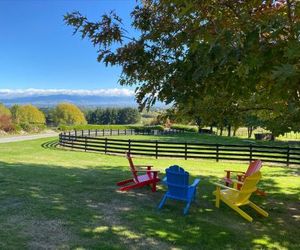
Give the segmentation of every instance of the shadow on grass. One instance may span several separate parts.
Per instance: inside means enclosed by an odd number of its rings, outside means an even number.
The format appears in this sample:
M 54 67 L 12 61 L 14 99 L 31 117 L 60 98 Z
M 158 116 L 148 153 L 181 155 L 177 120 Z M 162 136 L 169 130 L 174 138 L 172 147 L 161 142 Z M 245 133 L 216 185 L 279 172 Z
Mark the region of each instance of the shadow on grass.
M 57 149 L 59 145 L 59 143 L 58 139 L 55 139 L 55 140 L 44 142 L 46 143 L 41 144 L 42 148 L 49 149 Z
M 169 249 L 176 247 L 187 249 L 218 249 L 222 248 L 239 249 L 263 248 L 294 249 L 299 243 L 297 236 L 299 221 L 299 199 L 296 188 L 293 194 L 284 193 L 273 178 L 263 178 L 262 186 L 269 194 L 266 198 L 255 196 L 251 199 L 270 213 L 268 218 L 261 217 L 250 208 L 245 207 L 245 211 L 255 218 L 253 223 L 248 223 L 223 203 L 219 209 L 214 208 L 214 198 L 212 194 L 214 187 L 212 183 L 220 180 L 214 176 L 202 176 L 197 196 L 198 204 L 192 204 L 189 216 L 182 216 L 183 203 L 170 200 L 160 212 L 155 209 L 163 195 L 164 186 L 160 186 L 158 192 L 152 193 L 148 187 L 122 193 L 118 191 L 115 183 L 131 176 L 124 166 L 90 167 L 84 169 L 77 166 L 66 168 L 57 165 L 16 163 L 0 162 L 1 189 L 0 194 L 0 246 L 4 248 L 13 244 L 17 248 L 21 248 L 25 245 L 30 248 L 38 248 L 44 246 L 51 248 L 71 248 L 80 247 L 92 249 L 98 248 L 121 249 Z M 55 143 L 43 144 L 45 148 L 55 148 Z M 290 170 L 281 170 L 282 175 L 288 175 Z

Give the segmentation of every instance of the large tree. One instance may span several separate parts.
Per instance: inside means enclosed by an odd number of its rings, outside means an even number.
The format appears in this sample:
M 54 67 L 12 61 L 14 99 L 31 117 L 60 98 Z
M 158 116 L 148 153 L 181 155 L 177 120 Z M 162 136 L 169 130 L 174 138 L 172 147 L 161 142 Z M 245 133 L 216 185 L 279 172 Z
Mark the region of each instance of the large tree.
M 87 123 L 84 115 L 82 111 L 75 105 L 71 103 L 59 103 L 55 108 L 52 113 L 52 118 L 53 122 L 57 125 L 83 125 Z
M 214 0 L 210 1 L 192 0 L 145 0 L 138 1 L 131 14 L 133 28 L 139 31 L 139 36 L 131 36 L 124 29 L 121 18 L 114 12 L 103 15 L 100 21 L 92 21 L 78 12 L 70 13 L 65 16 L 65 22 L 70 25 L 85 38 L 89 39 L 98 50 L 98 61 L 111 66 L 117 65 L 122 67 L 122 73 L 120 77 L 120 85 L 136 85 L 136 98 L 141 107 L 153 105 L 158 100 L 168 103 L 172 103 L 178 107 L 202 105 L 205 97 L 211 98 L 214 103 L 223 103 L 224 113 L 218 109 L 213 113 L 205 116 L 225 115 L 217 119 L 224 120 L 228 109 L 238 113 L 258 111 L 265 111 L 272 114 L 269 127 L 277 127 L 277 121 L 285 117 L 286 123 L 277 131 L 281 132 L 293 129 L 299 129 L 300 97 L 300 19 L 300 1 L 292 0 L 273 1 L 269 0 Z

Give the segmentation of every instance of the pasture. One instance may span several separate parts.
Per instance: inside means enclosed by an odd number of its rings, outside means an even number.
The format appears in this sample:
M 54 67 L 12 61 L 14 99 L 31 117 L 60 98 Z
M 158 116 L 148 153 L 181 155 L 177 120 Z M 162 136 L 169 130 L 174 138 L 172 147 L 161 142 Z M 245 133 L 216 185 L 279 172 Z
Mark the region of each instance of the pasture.
M 219 209 L 214 207 L 214 198 L 212 193 L 215 188 L 213 183 L 219 181 L 224 174 L 224 169 L 245 170 L 247 163 L 216 162 L 208 160 L 195 160 L 140 158 L 134 158 L 137 164 L 153 164 L 163 178 L 165 168 L 176 163 L 190 172 L 191 180 L 197 177 L 201 179 L 197 196 L 197 203 L 192 205 L 187 216 L 182 215 L 183 204 L 176 201 L 167 203 L 163 210 L 157 212 L 156 207 L 164 193 L 165 187 L 160 183 L 157 193 L 153 193 L 147 187 L 128 192 L 119 192 L 115 183 L 131 176 L 126 158 L 121 156 L 114 156 L 95 153 L 64 150 L 58 147 L 56 137 L 31 141 L 0 144 L 0 249 L 176 249 L 299 249 L 300 241 L 298 234 L 300 219 L 299 195 L 300 191 L 299 169 L 295 168 L 262 166 L 263 177 L 259 187 L 267 191 L 267 197 L 252 196 L 252 200 L 270 213 L 268 218 L 261 217 L 250 208 L 244 208 L 255 220 L 250 224 L 223 203 Z

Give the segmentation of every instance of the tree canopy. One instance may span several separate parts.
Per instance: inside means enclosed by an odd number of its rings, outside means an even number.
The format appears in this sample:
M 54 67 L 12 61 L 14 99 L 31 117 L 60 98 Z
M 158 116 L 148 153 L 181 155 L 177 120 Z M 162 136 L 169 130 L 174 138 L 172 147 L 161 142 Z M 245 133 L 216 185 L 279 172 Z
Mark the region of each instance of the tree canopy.
M 132 124 L 137 123 L 140 121 L 141 117 L 137 109 L 133 108 L 104 108 L 106 109 L 100 108 L 98 108 L 94 110 L 89 110 L 86 115 L 87 120 L 89 124 Z
M 17 108 L 16 107 L 17 112 L 16 113 L 17 115 L 17 119 L 20 124 L 45 124 L 45 117 L 43 112 L 42 112 L 36 107 L 32 105 L 23 105 L 21 106 L 16 106 Z
M 87 123 L 85 117 L 83 113 L 76 105 L 69 103 L 61 103 L 57 105 L 52 114 L 54 123 L 58 125 L 80 125 L 85 124 Z
M 0 104 L 0 115 L 4 115 L 11 116 L 11 114 L 10 110 L 1 103 Z
M 291 130 L 300 130 L 300 1 L 292 0 L 239 0 L 214 0 L 210 1 L 190 0 L 140 0 L 131 13 L 133 28 L 139 31 L 140 36 L 132 36 L 125 30 L 121 19 L 116 13 L 104 14 L 99 21 L 92 21 L 78 12 L 69 13 L 63 18 L 67 24 L 74 27 L 74 31 L 81 34 L 82 38 L 88 38 L 98 50 L 98 61 L 111 66 L 117 65 L 122 67 L 120 85 L 136 85 L 136 98 L 141 107 L 153 105 L 157 100 L 172 104 L 178 109 L 183 109 L 188 113 L 195 115 L 199 106 L 203 113 L 199 113 L 203 123 L 209 123 L 213 117 L 223 121 L 248 112 L 254 112 L 266 120 L 266 126 L 277 134 Z

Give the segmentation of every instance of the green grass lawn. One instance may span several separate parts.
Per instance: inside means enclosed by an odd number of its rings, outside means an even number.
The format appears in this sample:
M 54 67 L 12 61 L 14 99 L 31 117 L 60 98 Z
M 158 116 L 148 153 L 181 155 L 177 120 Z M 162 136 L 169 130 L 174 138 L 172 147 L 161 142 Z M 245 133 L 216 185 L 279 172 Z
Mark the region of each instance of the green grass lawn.
M 249 208 L 243 208 L 254 218 L 254 222 L 249 223 L 224 204 L 218 209 L 214 207 L 213 182 L 218 181 L 224 174 L 224 169 L 246 170 L 247 164 L 194 160 L 135 158 L 136 163 L 141 164 L 150 163 L 163 173 L 168 166 L 178 164 L 190 172 L 191 180 L 197 177 L 201 178 L 196 204 L 192 205 L 188 216 L 182 216 L 183 204 L 175 201 L 167 203 L 163 210 L 157 212 L 156 207 L 164 193 L 164 187 L 160 185 L 157 193 L 153 193 L 147 187 L 124 193 L 118 191 L 115 183 L 130 176 L 127 160 L 124 157 L 64 150 L 55 148 L 55 140 L 48 138 L 30 141 L 0 144 L 0 249 L 171 249 L 299 249 L 300 245 L 299 233 L 300 217 L 299 193 L 300 189 L 299 169 L 263 166 L 262 170 L 263 178 L 259 186 L 268 192 L 268 197 L 253 196 L 252 200 L 269 212 L 270 216 L 264 219 Z

